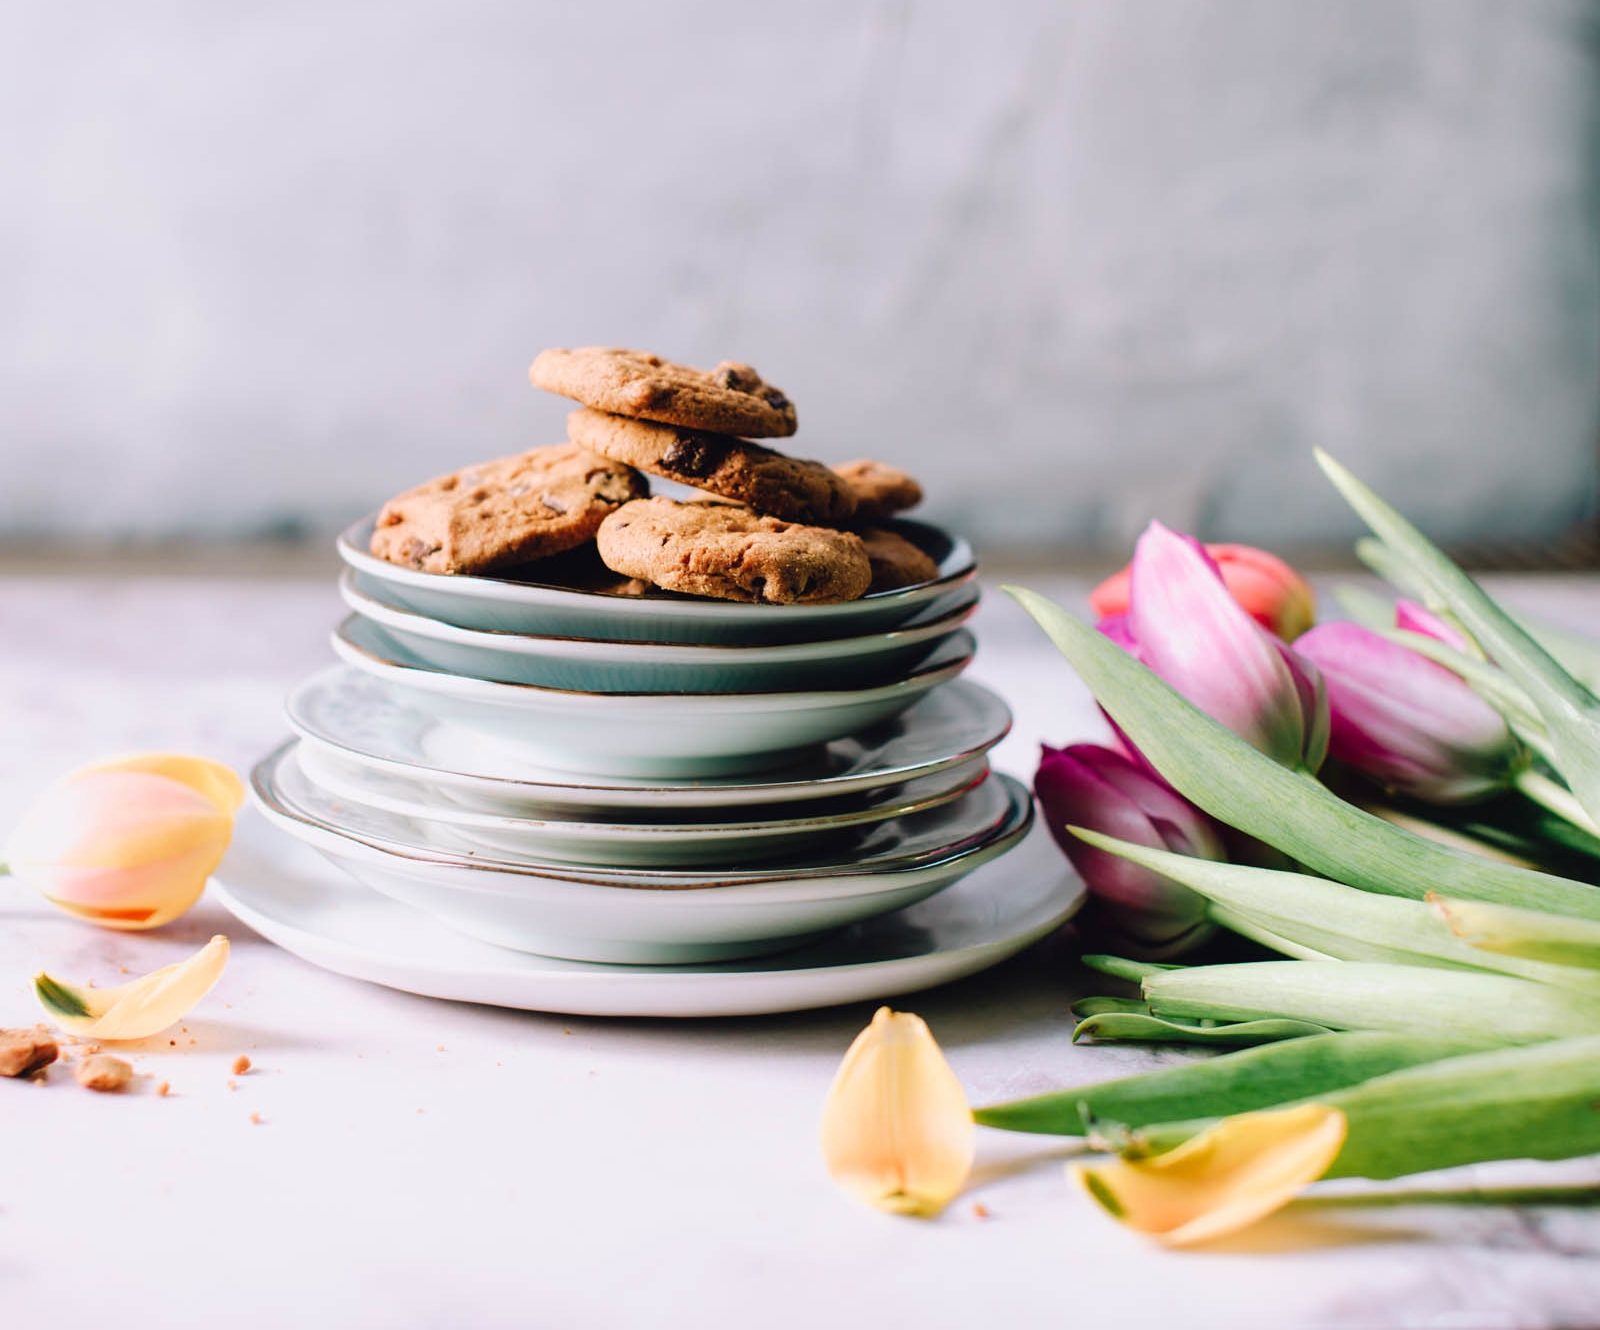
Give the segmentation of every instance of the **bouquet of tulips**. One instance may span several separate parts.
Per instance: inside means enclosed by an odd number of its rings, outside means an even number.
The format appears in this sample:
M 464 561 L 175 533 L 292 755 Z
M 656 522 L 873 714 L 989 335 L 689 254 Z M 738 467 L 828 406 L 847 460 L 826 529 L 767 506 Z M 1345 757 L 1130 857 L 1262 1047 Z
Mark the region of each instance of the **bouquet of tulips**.
M 1113 1159 L 1076 1168 L 1089 1193 L 1119 1220 L 1173 1242 L 1201 1241 L 1254 1222 L 1321 1177 L 1383 1178 L 1500 1158 L 1561 1159 L 1600 1151 L 1600 721 L 1595 649 L 1519 622 L 1350 472 L 1319 453 L 1322 468 L 1375 534 L 1358 552 L 1396 587 L 1398 600 L 1350 596 L 1351 620 L 1314 625 L 1310 588 L 1282 561 L 1246 547 L 1210 547 L 1154 524 L 1140 540 L 1130 568 L 1095 591 L 1093 628 L 1033 592 L 1010 587 L 1090 688 L 1111 723 L 1112 742 L 1045 749 L 1035 785 L 1045 819 L 1091 890 L 1087 927 L 1107 951 L 1084 963 L 1139 993 L 1083 1000 L 1074 1037 L 1206 1044 L 1228 1050 L 1213 1058 L 971 1112 L 922 1023 L 884 1012 L 853 1049 L 831 1095 L 823 1139 L 836 1176 L 907 1211 L 937 1209 L 962 1183 L 974 1125 L 1081 1137 Z M 1232 935 L 1276 956 L 1203 964 Z M 892 1161 L 871 1140 L 919 1143 Z

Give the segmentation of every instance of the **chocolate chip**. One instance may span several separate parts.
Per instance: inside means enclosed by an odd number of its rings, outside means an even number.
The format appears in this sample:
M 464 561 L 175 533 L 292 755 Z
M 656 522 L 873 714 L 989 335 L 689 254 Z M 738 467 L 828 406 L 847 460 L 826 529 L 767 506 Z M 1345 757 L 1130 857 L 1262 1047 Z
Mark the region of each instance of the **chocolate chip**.
M 662 454 L 662 465 L 686 476 L 701 477 L 709 475 L 721 464 L 726 452 L 724 444 L 713 436 L 682 431 Z
M 775 388 L 767 387 L 762 395 L 767 403 L 775 409 L 782 410 L 790 406 L 789 400 L 783 392 Z
M 716 385 L 724 388 L 742 392 L 751 392 L 761 385 L 760 378 L 751 367 L 735 362 L 722 362 L 713 370 L 713 380 Z

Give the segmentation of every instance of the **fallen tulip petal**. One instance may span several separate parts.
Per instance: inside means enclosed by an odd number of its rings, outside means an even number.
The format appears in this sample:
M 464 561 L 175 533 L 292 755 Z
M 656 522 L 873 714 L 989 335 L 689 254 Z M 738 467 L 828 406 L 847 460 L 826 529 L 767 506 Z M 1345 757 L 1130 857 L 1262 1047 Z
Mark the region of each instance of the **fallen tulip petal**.
M 190 788 L 213 804 L 219 812 L 231 818 L 243 805 L 246 795 L 243 783 L 233 770 L 222 764 L 192 755 L 164 753 L 142 753 L 92 764 L 80 770 L 79 774 L 107 771 L 133 771 L 166 777 Z
M 217 982 L 229 956 L 229 941 L 224 935 L 216 935 L 194 956 L 117 987 L 102 989 L 67 985 L 41 972 L 35 979 L 35 991 L 49 1015 L 63 1029 L 85 1037 L 115 1041 L 141 1039 L 164 1030 L 186 1016 Z
M 78 769 L 47 787 L 14 827 L 5 850 L 13 874 L 63 910 L 105 927 L 123 930 L 151 929 L 177 918 L 196 902 L 228 846 L 244 792 L 237 775 L 219 764 L 182 754 L 141 754 Z
M 1120 1222 L 1172 1245 L 1185 1245 L 1218 1238 L 1241 1230 L 1281 1208 L 1327 1171 L 1338 1155 L 1346 1137 L 1347 1121 L 1340 1110 L 1312 1102 L 1286 1109 L 1246 1113 L 1226 1118 L 1171 1150 L 1147 1159 L 1119 1159 L 1100 1165 L 1076 1165 L 1071 1172 L 1097 1202 Z
M 882 1007 L 847 1051 L 824 1106 L 821 1136 L 824 1159 L 833 1180 L 868 1204 L 888 1213 L 935 1216 L 963 1189 L 975 1154 L 975 1130 L 966 1094 L 922 1018 Z

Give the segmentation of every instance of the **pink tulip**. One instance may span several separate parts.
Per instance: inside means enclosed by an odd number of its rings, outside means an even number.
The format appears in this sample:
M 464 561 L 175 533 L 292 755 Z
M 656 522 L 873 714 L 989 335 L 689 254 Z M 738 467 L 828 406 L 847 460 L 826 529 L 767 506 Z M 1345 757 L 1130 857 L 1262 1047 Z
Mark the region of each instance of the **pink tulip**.
M 1299 573 L 1277 556 L 1255 547 L 1236 544 L 1208 544 L 1203 547 L 1218 570 L 1230 594 L 1259 624 L 1285 641 L 1293 641 L 1315 622 L 1315 600 L 1311 587 Z M 1091 594 L 1090 601 L 1095 612 L 1101 619 L 1126 613 L 1132 597 L 1132 564 L 1103 581 Z
M 1517 762 L 1517 746 L 1504 719 L 1453 672 L 1399 644 L 1354 623 L 1320 624 L 1297 641 L 1296 650 L 1321 668 L 1331 707 L 1330 751 L 1334 757 L 1394 791 L 1434 803 L 1458 803 L 1484 797 L 1505 786 Z M 1401 619 L 1403 626 L 1465 645 L 1457 633 L 1416 606 Z
M 1451 624 L 1422 605 L 1411 600 L 1399 599 L 1395 608 L 1395 623 L 1397 628 L 1432 638 L 1458 651 L 1470 654 L 1473 649 L 1467 638 Z
M 1226 858 L 1217 831 L 1204 815 L 1148 771 L 1113 750 L 1088 743 L 1060 749 L 1043 746 L 1034 788 L 1051 832 L 1086 883 L 1100 918 L 1133 950 L 1146 957 L 1177 955 L 1204 940 L 1213 931 L 1203 898 L 1170 879 L 1084 843 L 1066 829 L 1076 825 L 1146 846 L 1214 860 Z
M 1327 740 L 1327 705 L 1318 671 L 1279 639 L 1260 627 L 1229 593 L 1219 571 L 1198 541 L 1153 522 L 1139 541 L 1132 565 L 1131 600 L 1125 620 L 1102 621 L 1102 627 L 1193 704 L 1282 764 L 1315 772 L 1324 757 Z
M 46 789 L 12 832 L 6 848 L 10 872 L 66 911 L 111 929 L 134 930 L 154 928 L 181 915 L 196 901 L 231 840 L 234 816 L 244 799 L 243 788 L 233 771 L 204 759 L 168 754 L 147 754 L 79 769 Z

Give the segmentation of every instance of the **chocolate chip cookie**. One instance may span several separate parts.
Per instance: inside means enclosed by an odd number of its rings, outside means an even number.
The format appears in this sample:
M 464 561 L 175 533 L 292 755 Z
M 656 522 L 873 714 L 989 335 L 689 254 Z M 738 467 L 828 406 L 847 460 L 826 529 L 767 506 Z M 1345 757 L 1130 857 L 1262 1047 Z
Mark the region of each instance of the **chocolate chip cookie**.
M 759 512 L 794 522 L 833 526 L 847 521 L 855 510 L 855 498 L 848 482 L 821 462 L 789 457 L 763 445 L 725 435 L 631 419 L 583 407 L 568 416 L 569 435 L 575 443 L 620 462 L 749 506 Z
M 874 592 L 901 588 L 933 580 L 938 576 L 938 566 L 930 556 L 913 543 L 896 532 L 881 528 L 867 528 L 858 532 L 868 556 L 871 573 L 870 590 Z
M 871 568 L 861 540 L 855 534 L 790 523 L 756 513 L 747 507 L 710 500 L 683 502 L 657 497 L 628 503 L 604 520 L 597 536 L 600 555 L 610 569 L 672 591 L 745 602 L 815 604 L 855 600 L 865 593 L 871 580 Z
M 781 390 L 765 383 L 753 367 L 735 362 L 722 362 L 709 372 L 676 364 L 650 353 L 620 348 L 591 347 L 575 349 L 553 348 L 540 353 L 529 370 L 533 384 L 601 411 L 695 429 L 753 437 L 785 437 L 795 433 L 797 421 L 794 405 Z
M 429 481 L 391 499 L 380 512 L 370 544 L 372 554 L 387 561 L 425 571 L 450 574 L 481 572 L 540 558 L 577 547 L 592 538 L 605 517 L 629 501 L 649 493 L 646 481 L 632 468 L 567 442 L 475 465 Z
M 881 522 L 894 514 L 910 509 L 922 501 L 923 492 L 919 483 L 907 473 L 889 465 L 870 459 L 857 459 L 831 468 L 848 482 L 856 498 L 855 522 L 859 525 Z

